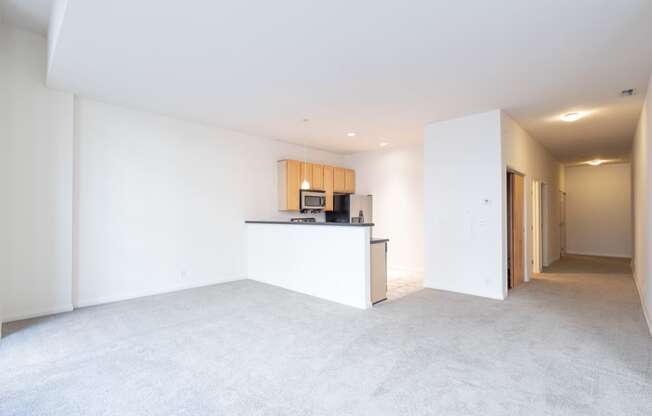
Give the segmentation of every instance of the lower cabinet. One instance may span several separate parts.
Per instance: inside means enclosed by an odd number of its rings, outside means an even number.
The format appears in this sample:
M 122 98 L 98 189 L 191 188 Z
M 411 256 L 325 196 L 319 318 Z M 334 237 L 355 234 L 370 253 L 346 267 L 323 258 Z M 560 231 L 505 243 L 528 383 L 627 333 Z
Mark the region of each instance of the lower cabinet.
M 371 263 L 371 280 L 370 284 L 371 292 L 371 299 L 372 305 L 387 299 L 387 241 L 376 242 L 372 241 L 371 246 L 371 253 L 370 257 Z

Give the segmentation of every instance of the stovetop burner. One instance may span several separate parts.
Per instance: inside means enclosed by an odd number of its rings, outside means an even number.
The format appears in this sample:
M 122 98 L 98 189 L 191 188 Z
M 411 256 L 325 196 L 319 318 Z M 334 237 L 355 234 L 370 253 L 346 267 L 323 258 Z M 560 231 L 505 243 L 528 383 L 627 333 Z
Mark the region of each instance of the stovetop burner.
M 312 223 L 316 222 L 316 219 L 313 217 L 299 217 L 297 218 L 292 218 L 291 217 L 290 222 L 305 223 Z

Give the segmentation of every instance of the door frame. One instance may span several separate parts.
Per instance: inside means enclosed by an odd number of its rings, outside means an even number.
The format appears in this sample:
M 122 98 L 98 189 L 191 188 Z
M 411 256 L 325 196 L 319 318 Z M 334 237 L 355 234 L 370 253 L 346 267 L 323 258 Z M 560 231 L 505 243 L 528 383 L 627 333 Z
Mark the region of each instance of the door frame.
M 567 195 L 565 191 L 559 191 L 560 205 L 560 222 L 559 226 L 560 234 L 560 257 L 566 256 L 566 247 L 567 243 L 566 238 L 566 197 Z
M 503 229 L 504 235 L 506 236 L 504 244 L 505 253 L 504 260 L 504 293 L 507 294 L 510 288 L 511 251 L 511 243 L 512 238 L 511 229 L 510 206 L 513 194 L 513 189 L 507 187 L 507 183 L 510 174 L 520 175 L 523 179 L 522 190 L 523 200 L 520 209 L 522 217 L 522 247 L 523 281 L 528 283 L 529 279 L 529 268 L 527 262 L 528 256 L 527 252 L 528 244 L 528 236 L 527 229 L 529 220 L 527 215 L 528 203 L 527 192 L 528 188 L 527 184 L 529 179 L 527 175 L 507 165 L 502 177 L 505 185 L 505 195 L 504 200 L 505 208 L 503 211 L 505 221 Z
M 543 210 L 542 205 L 543 201 L 542 188 L 542 181 L 537 180 L 533 180 L 532 185 L 532 191 L 531 195 L 532 201 L 532 224 L 531 228 L 532 232 L 532 273 L 541 273 L 543 269 L 543 238 L 542 234 L 543 228 L 542 223 L 543 217 L 542 219 Z

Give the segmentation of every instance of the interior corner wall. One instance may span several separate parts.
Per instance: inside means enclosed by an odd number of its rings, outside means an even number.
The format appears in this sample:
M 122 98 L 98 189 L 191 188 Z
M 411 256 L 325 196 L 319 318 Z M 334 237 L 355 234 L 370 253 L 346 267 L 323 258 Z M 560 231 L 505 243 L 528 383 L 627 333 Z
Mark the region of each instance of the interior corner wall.
M 424 151 L 425 279 L 424 283 L 426 287 L 498 299 L 503 299 L 505 295 L 502 271 L 503 247 L 501 243 L 503 208 L 501 201 L 503 177 L 501 150 L 501 111 L 496 110 L 488 112 L 430 124 L 425 129 Z
M 566 171 L 567 194 L 566 199 L 567 253 L 577 254 L 616 257 L 632 257 L 631 198 L 631 167 L 629 163 L 618 164 L 606 164 L 599 166 L 589 166 L 585 165 L 568 167 Z
M 276 162 L 281 158 L 304 158 L 304 149 L 300 146 L 254 137 L 204 124 L 184 121 L 175 118 L 79 98 L 76 102 L 76 127 L 78 215 L 78 255 L 75 280 L 75 306 L 83 306 L 213 284 L 246 277 L 245 219 L 286 219 L 298 213 L 282 213 L 277 210 L 276 183 Z M 308 149 L 308 161 L 340 165 L 342 155 Z
M 246 277 L 244 219 L 286 219 L 297 214 L 277 211 L 276 184 L 276 161 L 287 157 L 342 166 L 343 156 L 259 137 L 250 136 L 207 125 L 89 100 L 46 87 L 47 43 L 45 38 L 0 23 L 0 183 L 2 191 L 0 218 L 0 317 L 4 322 L 70 310 L 73 306 L 82 306 L 165 292 Z
M 648 87 L 644 105 L 633 142 L 631 167 L 632 185 L 633 227 L 633 274 L 649 329 L 652 335 L 652 285 L 651 281 L 652 267 L 651 243 L 652 237 L 652 206 L 651 202 L 652 188 L 652 165 L 652 133 L 649 122 L 652 117 L 652 79 L 651 77 Z
M 524 222 L 526 247 L 525 252 L 525 263 L 526 279 L 531 279 L 534 243 L 531 228 L 534 217 L 534 212 L 532 204 L 532 188 L 534 180 L 545 183 L 544 206 L 543 218 L 544 226 L 543 238 L 545 243 L 543 265 L 549 265 L 560 257 L 561 245 L 561 239 L 559 227 L 560 219 L 560 194 L 563 188 L 564 167 L 537 141 L 533 138 L 522 128 L 505 112 L 501 112 L 501 127 L 502 149 L 502 175 L 506 176 L 507 169 L 513 170 L 525 176 L 525 211 Z M 503 209 L 503 246 L 504 250 L 503 271 L 506 282 L 507 270 L 507 232 L 506 209 Z M 506 186 L 503 180 L 501 203 L 506 204 Z
M 389 238 L 388 255 L 388 268 L 412 272 L 424 272 L 424 197 L 423 186 L 424 182 L 423 143 L 395 148 L 388 147 L 374 151 L 356 153 L 346 157 L 345 164 L 356 170 L 356 193 L 370 194 L 374 197 L 373 216 L 374 228 L 373 232 L 375 237 Z
M 3 321 L 9 321 L 64 311 L 72 309 L 71 296 L 72 235 L 72 191 L 73 159 L 72 148 L 73 126 L 73 95 L 45 88 L 45 77 L 47 49 L 46 38 L 0 23 L 0 129 L 0 165 L 2 181 L 2 197 L 0 205 L 0 291 Z

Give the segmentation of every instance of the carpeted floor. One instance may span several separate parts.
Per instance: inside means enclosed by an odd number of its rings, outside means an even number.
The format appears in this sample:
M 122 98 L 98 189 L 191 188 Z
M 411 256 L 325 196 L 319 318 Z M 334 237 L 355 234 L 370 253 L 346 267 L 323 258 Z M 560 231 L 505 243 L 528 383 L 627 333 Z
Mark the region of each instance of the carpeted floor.
M 652 415 L 652 343 L 630 275 L 573 273 L 544 274 L 515 290 L 504 302 L 426 289 L 378 306 L 366 312 L 250 281 L 242 281 L 78 310 L 66 314 L 5 325 L 6 336 L 0 343 L 0 415 L 426 415 Z

